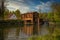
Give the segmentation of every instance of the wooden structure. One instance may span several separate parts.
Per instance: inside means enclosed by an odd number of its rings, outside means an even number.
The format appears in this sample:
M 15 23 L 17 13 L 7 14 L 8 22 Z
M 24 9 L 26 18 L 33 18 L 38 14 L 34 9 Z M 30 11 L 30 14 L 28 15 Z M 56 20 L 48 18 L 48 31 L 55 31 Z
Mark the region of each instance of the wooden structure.
M 34 23 L 38 24 L 39 17 L 39 13 L 35 12 L 31 12 L 29 13 L 25 13 L 21 15 L 21 18 L 24 22 L 24 24 L 36 24 Z
M 31 12 L 29 13 L 25 13 L 21 15 L 21 19 L 24 21 L 24 25 L 23 30 L 25 33 L 30 35 L 33 34 L 37 34 L 39 29 L 39 13 L 35 12 Z M 27 27 L 27 25 L 28 25 L 28 26 Z M 33 25 L 33 26 L 32 27 L 32 25 Z

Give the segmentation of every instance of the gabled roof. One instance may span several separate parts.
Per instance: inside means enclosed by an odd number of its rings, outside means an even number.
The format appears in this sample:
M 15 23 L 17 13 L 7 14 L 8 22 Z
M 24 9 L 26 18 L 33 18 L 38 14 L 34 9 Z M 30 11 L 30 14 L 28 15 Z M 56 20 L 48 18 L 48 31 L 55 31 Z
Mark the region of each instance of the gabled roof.
M 15 19 L 13 20 L 17 19 L 16 15 L 11 13 L 11 14 L 8 15 L 8 19 Z

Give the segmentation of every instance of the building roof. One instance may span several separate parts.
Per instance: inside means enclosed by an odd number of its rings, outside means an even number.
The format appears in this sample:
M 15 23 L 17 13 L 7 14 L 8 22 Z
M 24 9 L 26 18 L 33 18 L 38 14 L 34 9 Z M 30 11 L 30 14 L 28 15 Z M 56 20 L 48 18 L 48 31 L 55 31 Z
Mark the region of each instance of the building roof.
M 22 15 L 28 14 L 32 14 L 37 13 L 39 12 L 28 12 L 23 14 Z
M 15 19 L 13 20 L 17 19 L 16 15 L 11 13 L 11 14 L 8 15 L 8 19 Z

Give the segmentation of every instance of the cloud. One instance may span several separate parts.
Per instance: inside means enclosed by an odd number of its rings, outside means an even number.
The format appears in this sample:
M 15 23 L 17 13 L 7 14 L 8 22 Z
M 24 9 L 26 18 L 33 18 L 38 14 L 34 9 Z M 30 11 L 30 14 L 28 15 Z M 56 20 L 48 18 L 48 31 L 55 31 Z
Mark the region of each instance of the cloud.
M 33 0 L 35 1 L 31 0 L 8 0 L 9 2 L 8 1 L 9 6 L 8 4 L 7 7 L 9 10 L 14 11 L 14 10 L 19 9 L 21 13 L 24 13 L 34 11 L 38 11 L 40 8 L 42 12 L 50 11 L 50 7 L 51 3 L 50 2 L 46 2 L 46 3 L 40 1 L 38 4 L 38 1 Z M 37 2 L 37 3 L 36 4 L 36 2 Z M 39 3 L 40 3 L 40 4 L 39 5 Z
M 39 12 L 39 10 L 42 12 L 47 12 L 51 11 L 51 7 L 49 6 L 51 6 L 51 2 L 47 1 L 49 2 L 43 3 L 45 2 L 41 2 L 41 4 L 37 5 L 36 8 Z
M 7 3 L 10 4 L 6 7 L 10 10 L 13 11 L 17 9 L 19 9 L 21 13 L 24 13 L 30 11 L 30 7 L 25 3 L 24 4 L 24 0 L 16 0 L 18 1 L 14 0 L 12 0 Z

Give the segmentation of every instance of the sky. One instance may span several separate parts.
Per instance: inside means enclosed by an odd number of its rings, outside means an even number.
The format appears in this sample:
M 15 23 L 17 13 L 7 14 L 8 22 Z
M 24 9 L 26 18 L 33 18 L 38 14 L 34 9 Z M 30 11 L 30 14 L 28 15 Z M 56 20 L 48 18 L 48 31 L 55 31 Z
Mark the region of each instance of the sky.
M 51 6 L 52 2 L 59 2 L 60 4 L 60 0 L 7 0 L 8 2 L 7 1 L 8 6 L 7 4 L 7 9 L 11 10 L 9 11 L 14 11 L 18 9 L 19 9 L 21 13 L 31 12 L 36 11 L 46 12 L 50 12 L 52 10 L 50 6 Z

